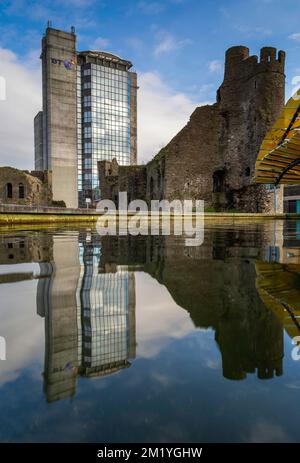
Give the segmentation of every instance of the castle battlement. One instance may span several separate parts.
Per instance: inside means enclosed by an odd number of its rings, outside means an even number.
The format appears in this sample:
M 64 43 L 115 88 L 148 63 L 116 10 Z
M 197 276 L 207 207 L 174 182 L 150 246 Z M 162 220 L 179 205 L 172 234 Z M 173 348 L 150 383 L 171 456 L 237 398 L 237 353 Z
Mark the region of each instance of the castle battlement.
M 260 51 L 260 56 L 254 55 L 250 56 L 249 48 L 244 46 L 235 46 L 227 49 L 225 56 L 225 68 L 224 81 L 241 79 L 250 77 L 260 72 L 279 72 L 284 74 L 285 58 L 285 52 L 281 50 L 277 53 L 277 49 L 273 47 L 263 47 Z
M 263 47 L 260 51 L 260 63 L 274 63 L 276 62 L 284 65 L 285 61 L 285 52 L 281 50 L 280 50 L 277 56 L 277 49 L 272 47 Z

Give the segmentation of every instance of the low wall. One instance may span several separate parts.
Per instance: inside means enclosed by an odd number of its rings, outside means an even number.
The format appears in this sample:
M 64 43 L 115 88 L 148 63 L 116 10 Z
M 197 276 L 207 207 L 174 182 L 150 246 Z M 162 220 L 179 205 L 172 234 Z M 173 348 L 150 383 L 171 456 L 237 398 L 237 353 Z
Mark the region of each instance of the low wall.
M 95 215 L 95 209 L 78 209 L 57 207 L 39 206 L 32 206 L 9 204 L 0 204 L 0 213 L 5 213 L 28 214 L 40 214 L 63 215 Z
M 97 213 L 94 209 L 76 209 L 66 208 L 44 207 L 39 207 L 12 205 L 0 205 L 0 226 L 6 225 L 23 224 L 40 224 L 71 223 L 87 223 L 96 222 L 101 214 Z M 300 214 L 283 214 L 239 213 L 204 213 L 205 221 L 224 222 L 231 222 L 242 221 L 247 222 L 255 220 L 270 220 L 279 219 L 283 220 L 290 219 L 300 219 Z M 122 213 L 119 217 L 122 218 Z

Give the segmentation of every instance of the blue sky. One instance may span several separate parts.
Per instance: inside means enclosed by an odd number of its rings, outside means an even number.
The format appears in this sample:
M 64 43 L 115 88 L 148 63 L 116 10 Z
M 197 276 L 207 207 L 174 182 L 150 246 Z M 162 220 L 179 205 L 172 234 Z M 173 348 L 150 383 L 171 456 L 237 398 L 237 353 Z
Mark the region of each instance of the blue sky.
M 156 0 L 47 0 L 40 2 L 33 0 L 0 0 L 0 49 L 13 52 L 15 65 L 21 66 L 24 72 L 34 72 L 38 70 L 40 41 L 48 19 L 52 21 L 52 27 L 69 30 L 71 25 L 75 26 L 78 38 L 78 49 L 102 49 L 114 52 L 132 61 L 140 76 L 141 121 L 151 125 L 149 118 L 156 118 L 155 102 L 165 107 L 170 102 L 172 114 L 166 110 L 159 124 L 165 126 L 165 137 L 154 134 L 157 139 L 156 145 L 142 147 L 146 136 L 151 138 L 151 132 L 141 132 L 141 159 L 148 159 L 151 151 L 160 148 L 184 123 L 195 105 L 214 101 L 216 90 L 222 81 L 224 53 L 227 48 L 234 45 L 245 45 L 249 47 L 251 54 L 257 54 L 262 46 L 272 46 L 287 51 L 286 73 L 287 77 L 287 96 L 290 96 L 292 78 L 300 74 L 300 15 L 299 0 L 226 0 Z M 153 123 L 153 130 L 157 133 L 158 127 Z M 0 76 L 1 72 L 1 57 L 0 53 Z M 161 115 L 161 108 L 156 108 Z M 144 104 L 145 97 L 149 102 Z

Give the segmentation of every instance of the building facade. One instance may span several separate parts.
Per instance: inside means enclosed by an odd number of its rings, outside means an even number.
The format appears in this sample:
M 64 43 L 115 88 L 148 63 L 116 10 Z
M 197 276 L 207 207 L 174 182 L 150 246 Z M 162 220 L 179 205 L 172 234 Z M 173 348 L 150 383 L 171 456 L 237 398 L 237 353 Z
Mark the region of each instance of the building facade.
M 126 165 L 135 164 L 137 155 L 136 144 L 136 74 L 129 71 L 133 64 L 109 53 L 88 51 L 79 53 L 77 59 L 77 76 L 78 140 L 78 181 L 79 203 L 84 206 L 87 197 L 94 202 L 100 199 L 100 189 L 97 168 L 97 161 L 117 159 L 119 165 Z
M 53 190 L 53 200 L 58 201 L 64 201 L 67 207 L 78 207 L 77 180 L 77 122 L 76 89 L 76 36 L 73 32 L 69 33 L 53 29 L 48 27 L 42 41 L 42 52 L 41 56 L 42 62 L 43 102 L 43 163 L 42 170 L 52 170 Z M 35 139 L 39 138 L 35 134 Z
M 284 212 L 289 213 L 295 213 L 300 214 L 300 185 L 286 185 L 284 188 Z
M 273 212 L 275 208 L 274 190 L 264 185 L 255 185 L 254 180 L 255 164 L 259 148 L 266 134 L 278 117 L 284 105 L 285 83 L 285 54 L 282 50 L 277 54 L 276 49 L 267 47 L 261 49 L 260 56 L 250 56 L 248 47 L 236 46 L 226 51 L 224 80 L 217 92 L 216 103 L 196 108 L 186 126 L 145 166 L 146 183 L 138 188 L 137 198 L 150 200 L 155 199 L 197 199 L 205 201 L 205 209 L 213 211 L 236 210 L 246 212 Z M 116 169 L 100 163 L 99 174 L 108 199 L 113 199 L 121 185 L 121 176 L 111 175 Z M 277 213 L 282 209 L 282 189 L 277 192 Z M 129 170 L 128 175 L 133 175 Z
M 51 172 L 31 171 L 33 172 L 19 170 L 11 167 L 0 167 L 0 204 L 6 204 L 34 206 L 50 206 L 52 203 Z
M 54 200 L 64 200 L 68 207 L 85 206 L 88 199 L 93 205 L 100 199 L 101 191 L 97 170 L 97 161 L 117 159 L 120 165 L 135 164 L 137 159 L 137 78 L 136 73 L 130 71 L 132 63 L 113 54 L 97 51 L 77 52 L 76 47 L 76 36 L 73 27 L 70 33 L 61 31 L 48 27 L 42 42 L 43 96 L 43 111 L 38 113 L 35 119 L 35 160 L 36 168 L 52 171 Z

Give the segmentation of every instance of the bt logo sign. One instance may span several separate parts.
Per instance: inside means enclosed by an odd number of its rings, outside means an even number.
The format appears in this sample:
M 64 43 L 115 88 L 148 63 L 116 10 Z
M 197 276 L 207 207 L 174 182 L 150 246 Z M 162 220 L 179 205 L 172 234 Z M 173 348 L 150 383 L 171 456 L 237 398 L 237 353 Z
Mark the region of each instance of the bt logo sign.
M 51 63 L 54 64 L 59 65 L 63 64 L 65 68 L 65 69 L 69 70 L 73 69 L 76 63 L 75 60 L 66 60 L 51 58 Z

